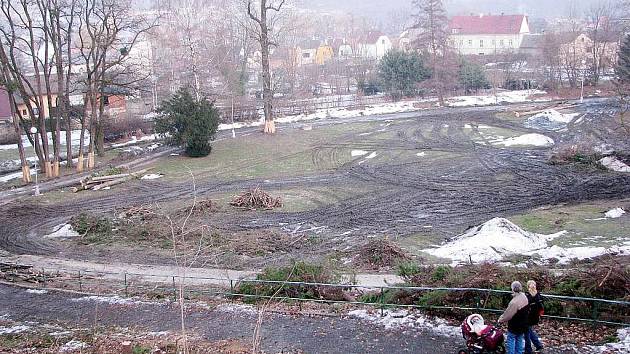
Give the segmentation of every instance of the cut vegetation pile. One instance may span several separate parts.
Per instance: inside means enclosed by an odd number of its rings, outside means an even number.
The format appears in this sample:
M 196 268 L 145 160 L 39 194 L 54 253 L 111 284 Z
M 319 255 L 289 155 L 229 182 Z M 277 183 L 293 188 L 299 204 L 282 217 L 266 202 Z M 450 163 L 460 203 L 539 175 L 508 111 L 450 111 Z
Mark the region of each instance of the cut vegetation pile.
M 230 205 L 241 208 L 253 210 L 260 209 L 269 210 L 282 207 L 282 202 L 280 198 L 275 198 L 271 196 L 267 193 L 258 187 L 257 187 L 235 198 L 230 204 Z
M 410 256 L 403 251 L 400 247 L 387 240 L 372 240 L 360 248 L 356 261 L 359 264 L 371 268 L 382 268 L 395 266 L 406 260 L 410 260 Z

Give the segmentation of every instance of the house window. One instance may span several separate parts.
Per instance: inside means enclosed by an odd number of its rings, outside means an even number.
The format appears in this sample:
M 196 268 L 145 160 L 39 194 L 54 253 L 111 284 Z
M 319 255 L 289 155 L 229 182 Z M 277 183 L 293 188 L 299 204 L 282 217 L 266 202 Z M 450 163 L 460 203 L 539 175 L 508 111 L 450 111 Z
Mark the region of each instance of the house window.
M 504 40 L 500 40 L 500 46 L 502 46 L 503 48 L 504 44 Z
M 472 46 L 473 45 L 473 41 L 471 40 L 468 41 L 469 46 Z
M 102 97 L 103 101 L 104 106 L 105 105 L 109 105 L 110 101 L 109 103 L 109 96 L 104 96 Z
M 492 41 L 492 46 L 496 46 L 496 41 L 494 38 Z
M 483 48 L 484 46 L 484 41 L 482 40 L 480 40 L 480 48 Z
M 513 45 L 513 41 L 511 40 L 509 40 L 509 46 L 512 47 Z
M 22 112 L 23 115 L 27 115 L 27 110 L 25 109 L 23 109 Z
M 303 58 L 310 58 L 310 53 L 306 52 L 308 53 L 304 53 L 302 54 Z
M 462 40 L 460 40 L 460 46 L 462 46 L 463 48 L 464 42 L 463 40 Z
M 452 29 L 452 34 L 457 34 L 459 33 L 459 29 L 455 28 Z
M 384 45 L 385 45 L 385 39 L 382 39 L 381 43 Z

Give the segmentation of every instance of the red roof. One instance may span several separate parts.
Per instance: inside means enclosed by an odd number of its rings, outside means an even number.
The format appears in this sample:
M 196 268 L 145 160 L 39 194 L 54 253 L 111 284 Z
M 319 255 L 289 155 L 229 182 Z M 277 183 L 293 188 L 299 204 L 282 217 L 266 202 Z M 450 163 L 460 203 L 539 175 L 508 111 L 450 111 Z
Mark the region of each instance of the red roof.
M 528 19 L 525 15 L 477 15 L 475 16 L 455 16 L 451 18 L 449 25 L 450 30 L 456 29 L 457 33 L 452 34 L 519 34 L 521 29 L 522 23 Z

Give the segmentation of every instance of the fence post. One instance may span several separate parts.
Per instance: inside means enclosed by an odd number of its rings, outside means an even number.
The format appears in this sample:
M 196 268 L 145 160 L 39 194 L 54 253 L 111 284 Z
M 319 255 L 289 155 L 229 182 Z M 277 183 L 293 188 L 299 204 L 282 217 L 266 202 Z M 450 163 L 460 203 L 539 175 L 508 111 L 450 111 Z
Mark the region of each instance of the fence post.
M 592 325 L 595 327 L 599 317 L 599 303 L 598 301 L 594 301 L 593 304 L 593 314 L 592 312 L 593 320 Z
M 174 296 L 174 301 L 177 302 L 177 290 L 175 282 L 175 276 L 172 276 L 172 281 Z
M 234 280 L 230 279 L 230 297 L 231 299 L 234 293 L 234 290 L 233 281 Z
M 128 285 L 127 278 L 127 274 L 125 271 L 124 275 L 124 279 L 125 293 L 125 297 L 128 297 Z
M 42 268 L 43 285 L 44 289 L 46 286 L 46 282 L 47 282 L 45 270 L 46 269 Z
M 382 286 L 380 289 L 380 294 L 381 312 L 381 317 L 384 317 L 384 289 Z
M 82 279 L 81 272 L 79 269 L 78 273 L 79 281 L 79 289 L 82 293 Z

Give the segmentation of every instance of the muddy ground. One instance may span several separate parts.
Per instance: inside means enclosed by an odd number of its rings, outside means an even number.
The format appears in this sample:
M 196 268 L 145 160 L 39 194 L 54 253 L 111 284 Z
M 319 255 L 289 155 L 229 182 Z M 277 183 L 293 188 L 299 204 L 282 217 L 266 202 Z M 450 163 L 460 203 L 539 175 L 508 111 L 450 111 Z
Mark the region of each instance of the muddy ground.
M 40 254 L 82 259 L 159 263 L 172 263 L 168 243 L 115 242 L 99 245 L 44 239 L 43 235 L 82 212 L 113 217 L 131 206 L 150 205 L 160 216 L 156 222 L 163 222 L 166 215 L 181 219 L 194 197 L 219 200 L 220 208 L 211 212 L 195 214 L 188 225 L 206 225 L 209 233 L 217 235 L 220 245 L 240 234 L 247 244 L 248 238 L 257 239 L 256 235 L 277 235 L 283 242 L 275 249 L 243 252 L 228 250 L 209 252 L 203 264 L 236 268 L 260 267 L 299 258 L 342 262 L 371 237 L 386 237 L 393 240 L 422 239 L 427 244 L 436 243 L 496 216 L 509 217 L 541 206 L 630 197 L 630 175 L 602 170 L 594 166 L 549 164 L 551 153 L 560 147 L 581 144 L 597 147 L 605 145 L 628 152 L 628 139 L 619 128 L 614 111 L 606 100 L 595 100 L 575 110 L 583 115 L 579 123 L 572 123 L 562 131 L 549 131 L 525 127 L 523 118 L 515 118 L 511 111 L 532 109 L 533 105 L 497 107 L 450 109 L 349 119 L 302 123 L 282 127 L 272 152 L 263 161 L 251 152 L 236 154 L 230 164 L 216 171 L 190 169 L 195 176 L 194 187 L 185 170 L 187 163 L 176 160 L 184 171 L 179 177 L 127 183 L 104 193 L 53 193 L 42 199 L 22 198 L 0 207 L 0 249 L 16 254 Z M 258 185 L 272 194 L 300 201 L 274 211 L 243 211 L 227 206 L 229 197 Z M 528 133 L 542 133 L 555 141 L 555 147 L 507 147 L 491 143 L 496 135 L 517 136 Z M 250 133 L 232 142 L 272 144 L 274 138 Z M 349 158 L 354 149 L 376 154 L 373 159 L 366 155 Z M 171 164 L 166 156 L 156 167 L 168 169 Z M 279 142 L 300 141 L 299 149 Z M 275 171 L 265 164 L 282 167 Z

